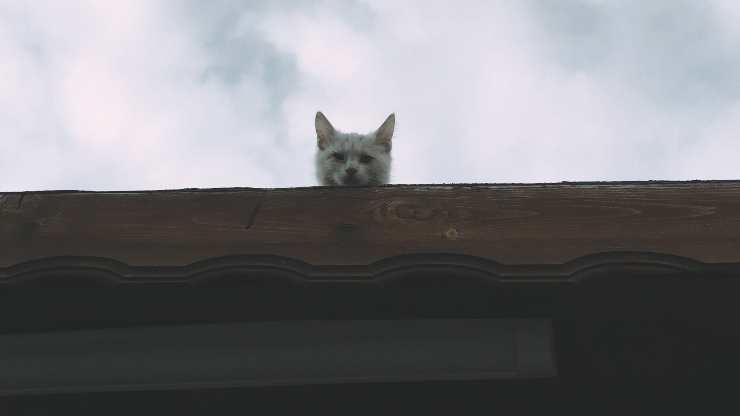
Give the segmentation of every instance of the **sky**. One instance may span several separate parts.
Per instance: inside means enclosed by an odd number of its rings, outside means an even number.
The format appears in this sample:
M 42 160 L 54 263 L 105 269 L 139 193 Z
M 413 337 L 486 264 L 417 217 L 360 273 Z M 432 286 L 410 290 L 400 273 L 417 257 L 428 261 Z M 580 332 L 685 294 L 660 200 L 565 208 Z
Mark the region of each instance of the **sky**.
M 376 129 L 391 112 L 396 112 L 391 183 L 483 183 L 643 180 L 740 179 L 740 2 L 736 0 L 480 0 L 372 0 L 169 1 L 135 0 L 116 2 L 90 0 L 37 1 L 0 0 L 0 191 L 75 189 L 100 191 L 223 187 L 287 187 L 316 185 L 313 162 L 316 143 L 314 116 L 320 109 L 338 130 L 364 133 Z

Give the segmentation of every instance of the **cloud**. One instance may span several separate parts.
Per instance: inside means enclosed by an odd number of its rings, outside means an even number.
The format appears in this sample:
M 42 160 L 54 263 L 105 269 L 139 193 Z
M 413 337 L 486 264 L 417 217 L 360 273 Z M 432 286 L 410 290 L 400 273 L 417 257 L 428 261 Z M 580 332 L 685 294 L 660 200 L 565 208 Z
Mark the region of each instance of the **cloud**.
M 0 66 L 0 97 L 0 189 L 15 190 L 66 188 L 115 189 L 227 186 L 297 186 L 314 184 L 311 159 L 314 148 L 313 114 L 321 109 L 339 129 L 365 131 L 376 128 L 391 111 L 397 112 L 393 181 L 399 183 L 740 178 L 737 118 L 740 113 L 740 33 L 735 23 L 740 11 L 733 0 L 628 2 L 602 0 L 466 2 L 463 8 L 446 1 L 376 1 L 174 2 L 134 1 L 119 5 L 79 0 L 59 4 L 0 2 L 0 53 L 9 64 Z
M 194 186 L 228 186 L 277 183 L 283 173 L 268 163 L 277 157 L 265 150 L 275 148 L 276 121 L 264 116 L 269 106 L 270 87 L 262 81 L 262 69 L 258 64 L 240 69 L 232 81 L 218 76 L 218 61 L 195 31 L 187 30 L 187 21 L 168 4 L 144 1 L 116 5 L 79 1 L 57 7 L 51 2 L 43 7 L 11 3 L 3 6 L 4 22 L 0 53 L 9 58 L 10 66 L 4 66 L 4 84 L 0 132 L 3 138 L 0 183 L 3 189 L 89 188 L 102 189 L 151 188 Z
M 309 15 L 296 13 L 269 18 L 263 25 L 267 37 L 282 51 L 296 56 L 298 68 L 310 82 L 287 101 L 295 115 L 320 102 L 346 124 L 370 127 L 391 102 L 400 115 L 396 179 L 403 182 L 608 180 L 623 179 L 676 179 L 739 176 L 732 168 L 720 168 L 711 160 L 704 160 L 700 169 L 691 169 L 678 163 L 700 143 L 713 144 L 717 138 L 708 128 L 719 111 L 738 101 L 739 61 L 735 52 L 737 43 L 720 25 L 718 9 L 694 6 L 688 2 L 654 2 L 649 6 L 615 2 L 576 1 L 559 3 L 469 2 L 468 7 L 453 8 L 446 2 L 425 2 L 424 7 L 397 2 L 368 2 L 368 6 L 377 19 L 370 30 L 353 30 L 351 23 L 335 17 L 329 4 Z

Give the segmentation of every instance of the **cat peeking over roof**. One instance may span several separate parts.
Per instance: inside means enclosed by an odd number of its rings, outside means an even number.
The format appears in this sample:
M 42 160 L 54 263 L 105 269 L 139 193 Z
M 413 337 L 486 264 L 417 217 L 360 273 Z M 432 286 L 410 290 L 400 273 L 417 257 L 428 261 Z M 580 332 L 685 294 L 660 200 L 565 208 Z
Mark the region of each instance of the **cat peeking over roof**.
M 315 125 L 317 136 L 317 150 L 315 158 L 317 179 L 321 185 L 332 186 L 367 186 L 387 184 L 389 180 L 391 161 L 392 138 L 395 124 L 395 115 L 391 113 L 378 129 L 368 134 L 346 133 L 336 130 L 321 112 L 316 112 Z

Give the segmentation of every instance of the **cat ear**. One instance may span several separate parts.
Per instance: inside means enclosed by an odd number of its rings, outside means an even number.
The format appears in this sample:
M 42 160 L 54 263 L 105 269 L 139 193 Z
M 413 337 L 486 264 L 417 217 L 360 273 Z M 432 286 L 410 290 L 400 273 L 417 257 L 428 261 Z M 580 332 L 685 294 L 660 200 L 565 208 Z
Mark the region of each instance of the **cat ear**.
M 316 113 L 315 122 L 315 127 L 317 135 L 319 149 L 323 150 L 329 143 L 333 139 L 335 132 L 334 128 L 329 121 L 324 115 L 321 111 Z
M 387 152 L 390 152 L 395 123 L 395 114 L 391 113 L 379 128 L 376 132 L 376 138 L 375 140 L 377 144 L 385 145 Z

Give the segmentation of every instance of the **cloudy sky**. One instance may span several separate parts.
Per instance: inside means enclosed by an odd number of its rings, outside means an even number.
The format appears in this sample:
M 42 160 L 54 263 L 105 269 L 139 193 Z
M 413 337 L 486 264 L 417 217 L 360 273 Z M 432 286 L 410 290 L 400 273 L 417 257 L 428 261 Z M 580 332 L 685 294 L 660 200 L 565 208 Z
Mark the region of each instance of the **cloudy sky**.
M 541 0 L 457 1 L 403 0 L 188 1 L 0 0 L 0 191 L 57 189 L 130 190 L 194 187 L 282 187 L 315 185 L 312 158 L 315 147 L 314 114 L 321 109 L 339 130 L 366 132 L 378 127 L 391 111 L 397 115 L 392 183 L 511 182 L 740 178 L 740 0 Z

